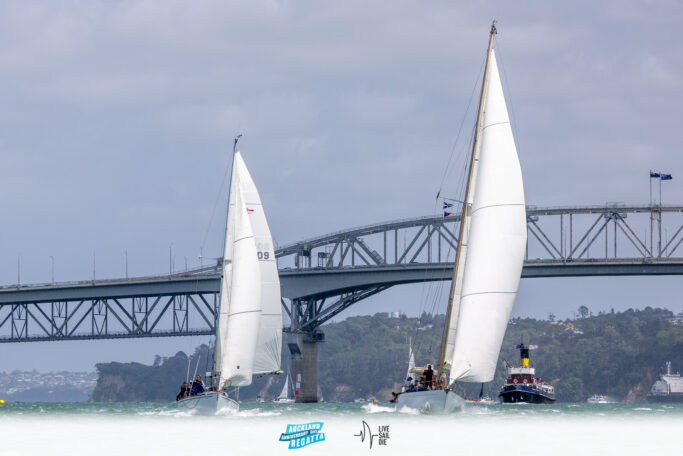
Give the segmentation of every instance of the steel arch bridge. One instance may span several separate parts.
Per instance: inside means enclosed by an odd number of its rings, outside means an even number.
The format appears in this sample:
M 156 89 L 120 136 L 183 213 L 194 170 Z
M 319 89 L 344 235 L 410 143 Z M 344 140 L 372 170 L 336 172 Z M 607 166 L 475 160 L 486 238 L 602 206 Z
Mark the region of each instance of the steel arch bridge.
M 353 304 L 398 284 L 450 279 L 460 215 L 422 217 L 382 223 L 341 231 L 283 246 L 276 250 L 280 268 L 284 310 L 291 322 L 285 331 L 305 335 L 312 340 L 320 340 L 322 335 L 317 328 Z M 214 267 L 161 276 L 26 286 L 12 285 L 0 289 L 0 342 L 15 342 L 198 335 L 215 334 L 216 309 L 221 277 Z M 613 203 L 602 206 L 541 208 L 527 206 L 528 245 L 523 277 L 547 277 L 637 275 L 683 275 L 683 206 L 633 205 Z
M 284 307 L 291 320 L 291 331 L 311 331 L 355 303 L 398 284 L 443 280 L 450 280 L 460 219 L 458 215 L 432 216 L 393 221 L 345 230 L 283 246 L 277 250 L 283 294 L 292 301 Z M 522 278 L 637 275 L 683 275 L 683 222 L 683 206 L 633 205 L 609 203 L 603 206 L 527 208 L 528 243 Z

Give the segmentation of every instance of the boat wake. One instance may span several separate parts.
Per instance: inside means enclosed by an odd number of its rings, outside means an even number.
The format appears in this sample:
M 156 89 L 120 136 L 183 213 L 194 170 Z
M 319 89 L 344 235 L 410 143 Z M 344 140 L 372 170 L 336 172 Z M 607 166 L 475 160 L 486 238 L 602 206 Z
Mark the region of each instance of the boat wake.
M 393 407 L 374 404 L 370 403 L 371 404 L 365 404 L 361 407 L 365 412 L 369 414 L 382 413 L 395 413 L 396 409 Z

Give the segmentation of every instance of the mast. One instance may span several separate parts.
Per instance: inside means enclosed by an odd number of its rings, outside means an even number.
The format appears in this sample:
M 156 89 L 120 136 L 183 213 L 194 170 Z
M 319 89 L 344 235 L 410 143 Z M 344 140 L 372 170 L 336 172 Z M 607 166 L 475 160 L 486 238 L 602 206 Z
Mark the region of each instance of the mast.
M 230 207 L 230 200 L 232 196 L 232 189 L 233 177 L 235 166 L 235 155 L 237 151 L 237 144 L 242 135 L 243 134 L 239 134 L 234 138 L 233 151 L 233 157 L 231 166 L 229 186 L 228 205 L 227 204 L 228 209 L 226 215 L 226 232 L 224 237 L 223 250 L 223 256 L 221 259 L 221 282 L 223 277 L 225 266 L 225 250 L 227 246 L 227 234 L 229 228 L 228 226 Z M 216 382 L 216 374 L 220 374 L 220 372 L 216 372 L 217 347 L 219 342 L 219 324 L 216 322 L 215 342 L 214 347 L 212 367 L 212 386 L 219 386 L 220 378 L 218 378 L 218 382 Z M 219 305 L 220 303 L 220 295 L 219 297 Z
M 448 302 L 438 364 L 438 373 L 441 379 L 445 379 L 445 373 L 446 357 L 450 358 L 453 350 L 447 348 L 448 342 L 454 338 L 457 324 L 465 261 L 467 254 L 467 247 L 469 235 L 469 226 L 476 182 L 483 122 L 484 109 L 488 86 L 489 62 L 493 47 L 494 37 L 497 32 L 494 21 L 491 27 L 479 104 L 476 125 L 465 197 L 461 213 L 461 221 L 454 265 L 454 269 Z

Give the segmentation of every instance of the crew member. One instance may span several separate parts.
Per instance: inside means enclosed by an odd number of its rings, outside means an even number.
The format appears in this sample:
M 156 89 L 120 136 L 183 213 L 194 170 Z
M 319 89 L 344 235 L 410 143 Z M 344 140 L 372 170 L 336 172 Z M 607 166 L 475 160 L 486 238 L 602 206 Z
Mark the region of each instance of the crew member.
M 185 397 L 187 393 L 187 386 L 188 388 L 187 382 L 185 382 L 181 385 L 180 389 L 180 393 L 177 395 L 176 400 L 177 401 L 178 401 Z
M 425 380 L 426 386 L 428 389 L 432 389 L 432 387 L 434 372 L 432 368 L 432 365 L 428 365 L 428 367 L 426 371 L 425 372 Z
M 195 378 L 194 384 L 192 390 L 193 395 L 197 395 L 203 393 L 204 389 L 203 384 L 201 379 L 201 375 L 197 375 L 196 380 Z

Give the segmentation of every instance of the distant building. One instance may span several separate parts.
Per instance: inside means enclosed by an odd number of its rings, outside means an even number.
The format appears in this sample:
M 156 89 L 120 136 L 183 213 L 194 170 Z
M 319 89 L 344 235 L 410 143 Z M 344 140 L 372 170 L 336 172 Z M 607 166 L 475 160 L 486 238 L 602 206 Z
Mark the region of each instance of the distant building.
M 396 319 L 400 318 L 400 312 L 398 311 L 394 311 L 390 312 L 387 312 L 388 318 L 396 318 Z
M 668 318 L 672 325 L 681 326 L 683 326 L 683 312 L 681 312 L 676 315 Z

